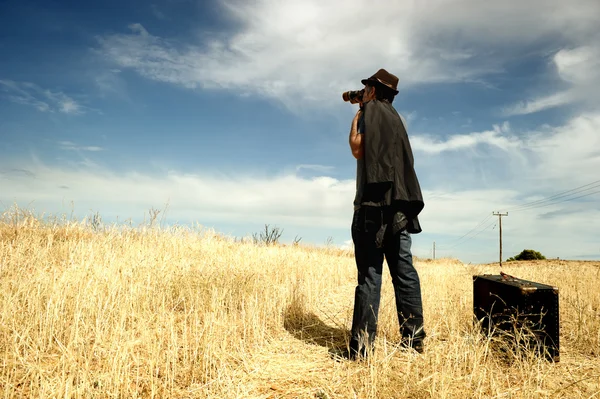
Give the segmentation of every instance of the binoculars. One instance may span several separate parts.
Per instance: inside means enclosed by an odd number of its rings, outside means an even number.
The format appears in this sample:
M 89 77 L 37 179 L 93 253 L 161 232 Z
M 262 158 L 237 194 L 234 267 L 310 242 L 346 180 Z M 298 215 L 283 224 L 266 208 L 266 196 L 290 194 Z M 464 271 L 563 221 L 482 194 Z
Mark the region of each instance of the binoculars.
M 361 102 L 364 93 L 364 89 L 356 91 L 348 91 L 343 93 L 342 95 L 342 99 L 346 102 L 350 102 L 351 104 L 355 104 Z

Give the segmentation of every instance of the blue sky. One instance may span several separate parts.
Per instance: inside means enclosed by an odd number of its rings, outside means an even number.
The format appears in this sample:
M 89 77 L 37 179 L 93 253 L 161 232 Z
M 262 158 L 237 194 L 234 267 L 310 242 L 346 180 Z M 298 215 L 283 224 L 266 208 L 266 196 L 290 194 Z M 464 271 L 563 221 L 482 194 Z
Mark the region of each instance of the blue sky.
M 412 238 L 415 255 L 429 257 L 435 240 L 439 256 L 454 256 L 466 262 L 494 262 L 498 255 L 498 227 L 492 211 L 510 212 L 503 220 L 504 258 L 531 247 L 553 258 L 600 259 L 599 195 L 600 185 L 586 187 L 567 196 L 523 208 L 519 206 L 600 180 L 600 28 L 596 22 L 600 9 L 598 1 L 511 1 L 495 4 L 473 0 L 381 3 L 362 1 L 202 1 L 182 0 L 81 2 L 8 0 L 0 3 L 0 199 L 4 211 L 14 204 L 48 214 L 74 213 L 78 219 L 99 212 L 106 222 L 129 219 L 140 223 L 150 208 L 166 209 L 165 223 L 196 223 L 239 238 L 261 230 L 266 223 L 284 229 L 283 242 L 302 236 L 303 242 L 321 245 L 331 236 L 335 245 L 348 246 L 357 165 L 348 148 L 348 131 L 357 106 L 342 102 L 341 92 L 361 88 L 360 81 L 382 67 L 399 76 L 399 91 L 394 105 L 406 120 L 426 205 L 421 217 L 424 232 Z

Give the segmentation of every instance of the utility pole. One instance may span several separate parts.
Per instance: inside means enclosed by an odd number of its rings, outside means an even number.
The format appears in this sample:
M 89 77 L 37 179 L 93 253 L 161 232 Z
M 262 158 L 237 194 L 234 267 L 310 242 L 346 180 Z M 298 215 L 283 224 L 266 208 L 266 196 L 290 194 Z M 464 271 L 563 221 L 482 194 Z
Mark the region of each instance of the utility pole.
M 435 251 L 436 247 L 435 244 L 435 240 L 433 243 L 433 260 L 437 259 L 436 258 Z
M 501 269 L 502 267 L 502 216 L 508 216 L 508 212 L 504 214 L 497 212 L 499 213 L 493 213 L 494 216 L 498 216 L 499 218 L 499 263 Z

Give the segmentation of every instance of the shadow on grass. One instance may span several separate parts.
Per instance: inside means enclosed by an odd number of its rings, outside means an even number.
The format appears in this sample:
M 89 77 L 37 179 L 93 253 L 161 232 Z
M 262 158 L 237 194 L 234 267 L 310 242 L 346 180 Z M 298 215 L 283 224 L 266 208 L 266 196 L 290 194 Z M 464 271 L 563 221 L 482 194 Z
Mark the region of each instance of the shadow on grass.
M 305 312 L 302 305 L 296 302 L 294 302 L 287 307 L 284 317 L 284 328 L 296 338 L 308 343 L 332 349 L 341 349 L 347 347 L 349 338 L 349 330 L 342 328 L 332 327 L 323 322 L 317 315 L 311 312 Z

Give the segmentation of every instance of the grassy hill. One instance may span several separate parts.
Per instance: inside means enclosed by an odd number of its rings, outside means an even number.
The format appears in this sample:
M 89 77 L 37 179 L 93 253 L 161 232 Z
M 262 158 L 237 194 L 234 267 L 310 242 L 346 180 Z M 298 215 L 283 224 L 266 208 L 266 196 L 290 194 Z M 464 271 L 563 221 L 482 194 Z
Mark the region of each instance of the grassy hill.
M 399 336 L 389 273 L 385 268 L 377 347 L 374 357 L 366 363 L 332 361 L 328 350 L 345 345 L 351 321 L 356 269 L 351 252 L 298 246 L 261 246 L 229 239 L 207 231 L 143 229 L 95 229 L 78 223 L 64 222 L 51 225 L 28 215 L 5 214 L 0 226 L 0 396 L 4 398 L 31 397 L 60 398 L 547 398 L 588 398 L 600 396 L 600 263 L 556 260 L 505 263 L 502 270 L 516 276 L 560 287 L 561 337 L 561 362 L 554 365 L 536 357 L 498 356 L 472 324 L 472 274 L 499 273 L 498 265 L 466 265 L 454 260 L 416 261 L 422 284 L 427 337 L 424 356 L 398 349 Z

